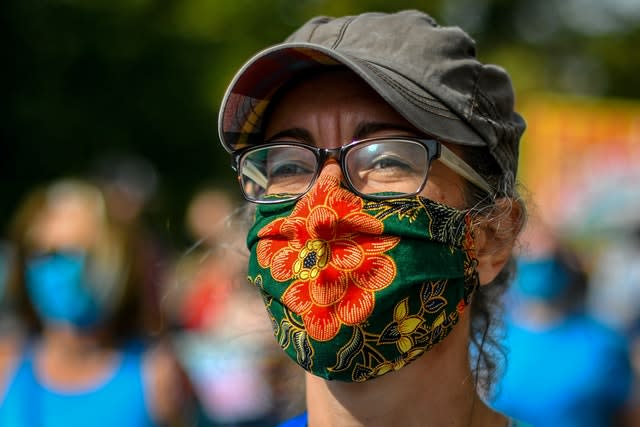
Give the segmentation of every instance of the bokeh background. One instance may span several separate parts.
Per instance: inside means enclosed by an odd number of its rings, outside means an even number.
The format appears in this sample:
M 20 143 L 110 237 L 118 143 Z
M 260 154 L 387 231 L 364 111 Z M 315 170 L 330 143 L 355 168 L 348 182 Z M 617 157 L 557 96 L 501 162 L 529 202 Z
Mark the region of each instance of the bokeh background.
M 330 16 L 418 8 L 431 13 L 441 24 L 462 26 L 476 40 L 481 61 L 503 65 L 512 76 L 517 95 L 517 107 L 529 124 L 522 142 L 520 176 L 533 224 L 543 224 L 543 234 L 523 238 L 522 249 L 560 245 L 579 257 L 589 279 L 582 306 L 622 335 L 630 347 L 636 388 L 628 394 L 633 414 L 626 425 L 637 425 L 640 418 L 640 77 L 640 0 L 30 0 L 6 0 L 0 3 L 0 45 L 2 49 L 0 104 L 0 242 L 21 199 L 33 189 L 63 177 L 76 177 L 101 183 L 108 198 L 111 189 L 123 199 L 114 204 L 114 217 L 145 235 L 140 254 L 153 276 L 149 304 L 159 297 L 173 345 L 193 382 L 205 413 L 201 425 L 250 425 L 228 421 L 263 417 L 260 425 L 295 414 L 304 407 L 299 387 L 288 393 L 280 384 L 299 374 L 275 356 L 269 327 L 262 317 L 250 318 L 246 312 L 261 313 L 260 302 L 246 292 L 240 248 L 226 246 L 234 227 L 220 227 L 239 204 L 234 175 L 217 136 L 217 114 L 224 90 L 238 68 L 259 49 L 278 42 L 312 16 Z M 606 375 L 603 383 L 625 382 L 631 374 L 626 369 L 619 379 Z M 264 344 L 250 335 L 236 331 L 261 331 L 267 338 Z M 233 242 L 242 242 L 242 236 L 233 235 Z M 260 386 L 268 397 L 260 400 Z M 553 356 L 564 352 L 553 346 Z M 279 379 L 268 384 L 263 377 Z M 244 313 L 236 307 L 250 305 Z M 606 372 L 600 363 L 596 372 Z
M 317 14 L 340 15 L 372 10 L 388 11 L 406 8 L 423 8 L 435 16 L 442 24 L 463 26 L 478 42 L 481 60 L 505 65 L 514 78 L 520 109 L 525 112 L 531 103 L 538 114 L 529 118 L 530 128 L 523 152 L 523 173 L 530 182 L 538 179 L 534 159 L 542 143 L 553 145 L 560 129 L 546 126 L 551 119 L 591 122 L 603 115 L 632 114 L 625 123 L 632 128 L 636 159 L 638 142 L 638 106 L 634 101 L 640 98 L 640 55 L 636 52 L 640 41 L 640 3 L 636 0 L 450 0 L 446 1 L 322 0 L 94 0 L 6 0 L 0 7 L 0 33 L 3 46 L 0 169 L 0 222 L 3 226 L 14 205 L 27 188 L 59 176 L 92 174 L 105 157 L 129 152 L 147 159 L 157 171 L 158 186 L 147 214 L 154 227 L 170 240 L 180 244 L 184 231 L 181 227 L 188 197 L 201 185 L 233 185 L 234 178 L 217 137 L 216 121 L 218 107 L 226 85 L 242 62 L 262 47 L 279 41 L 308 18 Z M 556 109 L 551 115 L 540 95 L 553 94 Z M 612 118 L 603 132 L 615 131 L 619 124 Z M 555 173 L 556 163 L 544 163 L 546 173 Z M 592 135 L 588 129 L 573 139 Z M 590 113 L 583 112 L 583 104 L 590 105 Z

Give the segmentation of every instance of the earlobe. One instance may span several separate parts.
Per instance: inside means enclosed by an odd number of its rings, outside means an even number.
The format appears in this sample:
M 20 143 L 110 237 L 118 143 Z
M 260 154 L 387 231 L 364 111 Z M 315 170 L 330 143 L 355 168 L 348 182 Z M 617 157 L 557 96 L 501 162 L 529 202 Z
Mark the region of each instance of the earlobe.
M 500 272 L 510 258 L 513 245 L 508 249 L 504 248 L 492 253 L 487 253 L 483 255 L 478 254 L 478 265 L 477 270 L 481 286 L 491 283 Z
M 521 231 L 523 222 L 522 217 L 523 211 L 518 201 L 504 198 L 497 201 L 493 215 L 481 218 L 476 222 L 475 237 L 476 253 L 478 261 L 477 270 L 481 286 L 491 283 L 504 267 L 511 257 L 517 237 Z

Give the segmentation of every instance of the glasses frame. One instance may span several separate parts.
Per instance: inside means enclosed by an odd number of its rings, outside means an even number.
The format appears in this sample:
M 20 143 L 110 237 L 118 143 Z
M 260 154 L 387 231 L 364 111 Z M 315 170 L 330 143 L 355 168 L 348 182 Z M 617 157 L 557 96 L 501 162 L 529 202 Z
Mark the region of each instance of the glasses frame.
M 425 147 L 428 157 L 427 161 L 428 167 L 421 185 L 415 192 L 404 193 L 405 197 L 419 194 L 424 188 L 428 179 L 428 172 L 433 161 L 437 159 L 450 169 L 468 181 L 489 194 L 494 194 L 493 190 L 484 178 L 480 175 L 466 162 L 440 142 L 434 139 L 417 138 L 401 136 L 402 137 L 380 137 L 357 140 L 338 148 L 320 148 L 302 143 L 290 141 L 274 141 L 264 144 L 249 146 L 231 152 L 232 168 L 236 173 L 244 197 L 248 201 L 259 204 L 270 204 L 298 200 L 312 188 L 321 172 L 323 166 L 328 159 L 335 159 L 340 165 L 343 177 L 348 188 L 354 193 L 363 198 L 371 200 L 383 200 L 395 197 L 395 196 L 381 196 L 362 193 L 355 188 L 346 167 L 346 154 L 354 148 L 366 143 L 381 142 L 392 140 L 419 143 Z M 257 150 L 269 147 L 300 147 L 313 153 L 316 158 L 317 167 L 307 189 L 295 196 L 268 200 L 256 199 L 246 194 L 242 181 L 242 175 L 240 171 L 240 166 L 247 155 Z M 266 183 L 262 184 L 263 179 L 259 171 L 247 170 L 246 165 L 244 174 L 266 189 Z

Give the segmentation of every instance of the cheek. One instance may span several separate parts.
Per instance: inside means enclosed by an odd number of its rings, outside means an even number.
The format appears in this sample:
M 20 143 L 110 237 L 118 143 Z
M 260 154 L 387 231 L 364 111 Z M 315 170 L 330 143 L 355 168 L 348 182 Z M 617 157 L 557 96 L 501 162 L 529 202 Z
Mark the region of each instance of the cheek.
M 429 199 L 449 206 L 458 209 L 463 209 L 467 207 L 465 201 L 465 189 L 466 181 L 461 177 L 438 161 L 436 161 L 431 164 L 426 185 L 420 195 Z
M 436 179 L 429 178 L 423 190 L 420 194 L 422 196 L 433 201 L 438 202 L 457 209 L 464 209 L 466 205 L 464 197 L 464 188 L 461 182 L 444 181 Z

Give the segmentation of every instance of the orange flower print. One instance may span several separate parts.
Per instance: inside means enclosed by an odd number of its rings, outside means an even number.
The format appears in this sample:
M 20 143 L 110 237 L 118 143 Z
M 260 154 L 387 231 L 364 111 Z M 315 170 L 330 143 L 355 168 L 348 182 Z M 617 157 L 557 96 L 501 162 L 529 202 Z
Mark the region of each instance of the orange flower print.
M 262 268 L 270 268 L 272 277 L 281 282 L 294 279 L 282 296 L 282 301 L 286 307 L 301 316 L 309 336 L 318 341 L 326 341 L 335 337 L 342 324 L 355 325 L 364 321 L 372 313 L 375 303 L 375 292 L 385 288 L 391 284 L 396 275 L 396 266 L 392 258 L 383 253 L 398 245 L 399 237 L 382 235 L 384 226 L 381 221 L 362 211 L 363 201 L 354 194 L 340 187 L 338 178 L 331 175 L 321 175 L 313 189 L 297 203 L 290 216 L 278 219 L 264 227 L 258 232 L 257 261 Z

